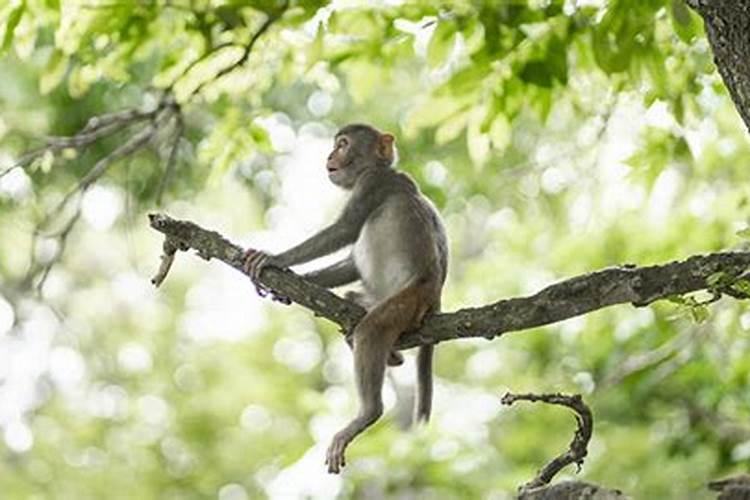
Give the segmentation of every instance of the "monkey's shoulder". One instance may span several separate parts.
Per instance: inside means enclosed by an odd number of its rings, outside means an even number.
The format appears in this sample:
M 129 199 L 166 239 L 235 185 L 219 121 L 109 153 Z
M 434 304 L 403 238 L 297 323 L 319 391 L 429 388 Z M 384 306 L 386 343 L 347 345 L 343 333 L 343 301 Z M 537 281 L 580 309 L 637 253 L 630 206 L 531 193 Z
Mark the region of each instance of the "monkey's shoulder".
M 412 177 L 406 173 L 389 168 L 380 171 L 376 173 L 377 179 L 373 179 L 376 183 L 385 187 L 392 193 L 407 194 L 420 194 L 419 187 Z

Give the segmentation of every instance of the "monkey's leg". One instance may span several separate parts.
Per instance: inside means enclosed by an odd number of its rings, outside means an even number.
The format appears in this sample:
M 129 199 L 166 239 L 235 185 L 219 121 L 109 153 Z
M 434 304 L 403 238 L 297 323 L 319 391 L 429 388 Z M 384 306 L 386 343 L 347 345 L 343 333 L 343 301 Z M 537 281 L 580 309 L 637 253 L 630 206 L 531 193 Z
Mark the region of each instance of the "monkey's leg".
M 354 291 L 348 291 L 345 295 L 346 300 L 350 300 L 367 309 L 372 308 L 372 304 L 368 302 L 366 295 L 362 292 Z M 396 350 L 391 350 L 388 356 L 387 365 L 392 367 L 401 366 L 404 362 L 404 357 L 402 353 Z M 346 337 L 346 341 L 349 347 L 353 349 L 353 334 L 348 334 Z
M 382 389 L 387 361 L 392 348 L 399 335 L 411 327 L 422 314 L 421 290 L 416 287 L 408 287 L 374 308 L 358 324 L 353 334 L 354 370 L 360 405 L 359 413 L 346 427 L 337 433 L 327 451 L 326 461 L 329 473 L 338 473 L 345 464 L 345 449 L 353 439 L 376 421 L 383 414 Z
M 391 349 L 388 355 L 387 366 L 393 367 L 397 366 L 401 366 L 404 362 L 404 357 L 402 353 L 396 350 Z M 346 341 L 349 347 L 353 349 L 353 334 L 346 335 Z
M 379 332 L 365 328 L 356 330 L 353 343 L 354 367 L 357 388 L 360 401 L 360 406 L 358 414 L 350 423 L 335 435 L 328 449 L 326 460 L 329 473 L 338 473 L 345 464 L 345 450 L 349 443 L 359 434 L 374 423 L 383 414 L 383 406 L 381 394 L 389 348 L 385 341 L 388 336 L 395 336 L 390 332 Z

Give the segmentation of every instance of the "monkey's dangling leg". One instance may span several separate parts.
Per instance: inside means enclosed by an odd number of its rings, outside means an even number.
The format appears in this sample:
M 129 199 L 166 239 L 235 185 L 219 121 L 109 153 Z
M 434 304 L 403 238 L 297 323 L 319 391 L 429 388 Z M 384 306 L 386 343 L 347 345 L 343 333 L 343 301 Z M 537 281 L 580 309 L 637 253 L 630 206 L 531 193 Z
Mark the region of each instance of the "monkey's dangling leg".
M 402 353 L 396 350 L 391 350 L 388 355 L 387 366 L 394 367 L 403 365 L 404 361 L 404 357 Z M 346 341 L 349 347 L 353 349 L 352 334 L 348 334 L 346 337 Z
M 416 324 L 420 307 L 420 294 L 418 288 L 408 287 L 369 311 L 355 328 L 352 336 L 355 378 L 360 404 L 359 414 L 347 426 L 335 435 L 327 453 L 326 460 L 329 473 L 338 473 L 345 464 L 345 449 L 353 439 L 376 421 L 383 414 L 382 391 L 386 366 L 394 344 L 400 334 Z
M 383 404 L 381 395 L 387 361 L 392 341 L 388 343 L 388 338 L 397 336 L 380 331 L 375 331 L 370 328 L 371 323 L 364 319 L 354 331 L 353 347 L 355 376 L 360 405 L 359 413 L 347 426 L 335 435 L 327 452 L 326 462 L 329 473 L 339 473 L 341 468 L 345 466 L 345 449 L 353 439 L 380 418 L 383 412 Z

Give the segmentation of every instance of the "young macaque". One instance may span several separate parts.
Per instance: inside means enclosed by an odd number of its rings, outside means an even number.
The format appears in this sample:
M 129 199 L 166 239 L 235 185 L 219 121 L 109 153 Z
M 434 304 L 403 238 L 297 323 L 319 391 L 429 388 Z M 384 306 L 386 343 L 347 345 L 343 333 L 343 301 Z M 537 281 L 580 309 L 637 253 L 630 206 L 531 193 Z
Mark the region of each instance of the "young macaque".
M 345 464 L 345 449 L 354 438 L 377 420 L 383 413 L 382 390 L 386 365 L 399 365 L 404 359 L 392 348 L 401 333 L 420 327 L 426 315 L 440 311 L 441 292 L 446 276 L 448 254 L 445 230 L 436 209 L 421 193 L 412 179 L 392 168 L 396 156 L 393 135 L 381 132 L 368 125 L 352 124 L 344 127 L 335 136 L 333 149 L 326 162 L 329 179 L 336 185 L 351 192 L 348 202 L 334 223 L 295 247 L 276 255 L 250 249 L 246 254 L 246 269 L 256 281 L 265 266 L 284 268 L 309 261 L 332 253 L 348 245 L 353 245 L 351 254 L 338 263 L 304 276 L 327 289 L 361 280 L 364 292 L 346 296 L 361 304 L 368 312 L 349 335 L 354 357 L 354 369 L 360 404 L 359 413 L 350 423 L 335 435 L 325 457 L 329 473 L 338 473 Z M 417 390 L 415 417 L 417 421 L 427 421 L 431 410 L 433 345 L 420 346 L 417 358 Z

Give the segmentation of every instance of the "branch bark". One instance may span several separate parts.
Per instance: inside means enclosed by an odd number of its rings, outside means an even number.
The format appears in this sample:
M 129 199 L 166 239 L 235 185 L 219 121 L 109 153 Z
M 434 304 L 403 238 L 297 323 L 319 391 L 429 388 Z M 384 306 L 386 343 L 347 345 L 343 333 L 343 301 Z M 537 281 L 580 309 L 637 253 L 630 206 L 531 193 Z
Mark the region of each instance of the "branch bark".
M 747 128 L 750 132 L 750 4 L 745 0 L 687 0 L 688 5 L 701 15 L 704 21 L 708 40 L 711 46 L 715 63 L 734 103 Z
M 750 264 L 750 252 L 738 252 L 723 252 L 693 256 L 683 261 L 677 261 L 661 265 L 638 267 L 631 265 L 609 268 L 564 280 L 549 286 L 534 295 L 501 300 L 481 307 L 465 308 L 452 313 L 440 314 L 428 318 L 422 328 L 402 335 L 395 347 L 403 349 L 461 338 L 483 337 L 489 340 L 507 333 L 546 325 L 594 311 L 612 305 L 629 303 L 641 308 L 657 300 L 710 288 L 716 294 L 716 278 L 720 273 L 724 284 L 744 275 Z M 353 328 L 365 313 L 364 309 L 306 280 L 289 270 L 265 268 L 260 277 L 261 284 L 341 326 L 345 332 Z M 204 259 L 218 259 L 243 273 L 243 249 L 227 240 L 217 232 L 207 230 L 189 221 L 175 219 L 163 214 L 150 214 L 150 226 L 164 234 L 174 248 L 185 250 L 192 248 Z M 723 290 L 739 298 L 746 298 L 741 294 L 727 287 Z

